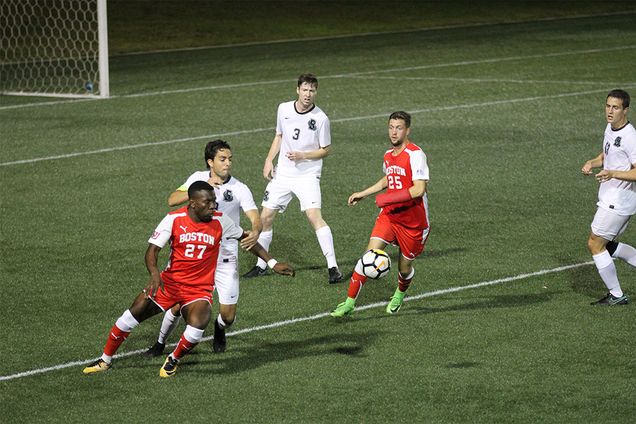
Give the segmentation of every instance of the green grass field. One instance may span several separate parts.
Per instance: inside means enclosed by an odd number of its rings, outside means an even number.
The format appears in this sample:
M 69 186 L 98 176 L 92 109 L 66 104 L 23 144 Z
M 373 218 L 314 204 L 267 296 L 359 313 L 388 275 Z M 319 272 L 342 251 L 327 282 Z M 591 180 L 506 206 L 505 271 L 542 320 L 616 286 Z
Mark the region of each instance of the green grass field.
M 580 174 L 581 164 L 599 152 L 604 128 L 603 104 L 607 91 L 621 86 L 636 95 L 635 60 L 636 14 L 535 21 L 150 54 L 111 57 L 112 100 L 74 101 L 0 96 L 0 285 L 4 299 L 0 356 L 0 422 L 232 422 L 635 423 L 635 305 L 613 309 L 591 308 L 588 303 L 606 293 L 584 244 L 595 209 L 597 182 Z M 340 268 L 349 271 L 365 247 L 377 210 L 370 199 L 348 208 L 346 198 L 381 177 L 381 155 L 387 147 L 386 120 L 392 111 L 402 109 L 413 113 L 412 139 L 427 151 L 431 173 L 429 192 L 432 229 L 425 254 L 416 261 L 416 275 L 409 299 L 397 316 L 386 316 L 384 306 L 396 286 L 396 275 L 365 285 L 353 318 L 334 321 L 325 314 L 346 296 L 347 284 L 329 285 L 318 244 L 296 201 L 275 222 L 272 254 L 296 266 L 296 279 L 272 276 L 243 281 L 238 316 L 225 355 L 214 355 L 206 342 L 183 360 L 176 377 L 165 381 L 157 376 L 163 359 L 144 360 L 138 353 L 154 343 L 160 320 L 159 316 L 140 325 L 124 344 L 111 372 L 85 377 L 81 366 L 100 354 L 109 328 L 148 280 L 143 258 L 149 235 L 168 210 L 165 199 L 192 171 L 202 169 L 204 142 L 221 136 L 233 145 L 234 174 L 250 186 L 258 202 L 266 185 L 260 171 L 273 136 L 277 103 L 294 98 L 296 75 L 309 69 L 321 79 L 317 103 L 332 119 L 333 152 L 323 168 L 323 215 L 333 230 Z M 620 262 L 617 269 L 625 292 L 636 297 L 635 271 Z M 571 2 L 571 15 L 601 12 L 587 2 L 580 10 Z M 254 262 L 250 254 L 241 254 L 240 272 L 246 272 Z M 545 8 L 544 15 L 520 13 L 520 18 L 565 15 Z M 171 44 L 149 43 L 147 49 L 174 48 Z M 633 227 L 621 239 L 636 244 Z M 310 34 L 290 33 L 290 38 L 326 34 L 316 30 Z M 475 22 L 468 9 L 464 21 Z

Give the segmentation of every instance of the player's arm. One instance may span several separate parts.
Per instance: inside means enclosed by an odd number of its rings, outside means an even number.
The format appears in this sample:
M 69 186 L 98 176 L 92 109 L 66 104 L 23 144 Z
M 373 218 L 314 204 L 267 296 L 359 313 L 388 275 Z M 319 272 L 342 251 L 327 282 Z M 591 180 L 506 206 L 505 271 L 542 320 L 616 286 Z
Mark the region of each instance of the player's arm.
M 350 195 L 348 199 L 348 205 L 351 206 L 355 205 L 359 201 L 371 195 L 384 190 L 388 186 L 388 182 L 386 176 L 383 176 L 379 181 L 363 190 L 361 192 L 357 192 Z
M 276 157 L 280 151 L 282 140 L 282 134 L 276 134 L 273 140 L 266 158 L 263 169 L 263 177 L 270 181 L 273 177 L 273 171 L 274 167 L 273 162 Z
M 610 170 L 602 170 L 595 175 L 596 179 L 601 183 L 608 181 L 613 178 L 626 181 L 636 181 L 636 164 L 632 164 L 632 168 L 628 171 Z
M 318 160 L 323 158 L 329 155 L 330 151 L 330 146 L 326 146 L 319 149 L 310 151 L 294 151 L 286 153 L 287 158 L 293 161 L 308 160 Z
M 163 289 L 163 282 L 161 279 L 159 270 L 157 265 L 158 259 L 158 255 L 161 248 L 155 244 L 149 243 L 145 256 L 145 264 L 148 271 L 150 275 L 150 278 L 144 290 L 145 296 L 154 296 L 159 288 Z
M 289 264 L 283 263 L 277 261 L 257 242 L 252 247 L 249 252 L 260 258 L 264 260 L 271 269 L 275 272 L 282 275 L 295 276 L 295 271 Z
M 592 175 L 592 169 L 595 168 L 602 167 L 604 162 L 604 154 L 602 151 L 598 156 L 590 160 L 586 161 L 582 168 L 582 173 L 585 175 Z
M 183 204 L 187 202 L 188 198 L 188 195 L 187 190 L 188 189 L 184 190 L 177 189 L 169 195 L 168 200 L 168 205 L 171 207 L 178 206 Z
M 393 204 L 400 203 L 419 197 L 422 197 L 426 191 L 426 180 L 413 180 L 413 186 L 409 188 L 406 188 L 388 193 L 382 193 L 376 196 L 376 205 L 380 208 Z
M 240 240 L 240 244 L 242 248 L 249 251 L 256 243 L 260 234 L 262 230 L 262 225 L 258 209 L 253 209 L 244 212 L 247 217 L 251 223 L 251 231 L 247 232 L 247 236 Z

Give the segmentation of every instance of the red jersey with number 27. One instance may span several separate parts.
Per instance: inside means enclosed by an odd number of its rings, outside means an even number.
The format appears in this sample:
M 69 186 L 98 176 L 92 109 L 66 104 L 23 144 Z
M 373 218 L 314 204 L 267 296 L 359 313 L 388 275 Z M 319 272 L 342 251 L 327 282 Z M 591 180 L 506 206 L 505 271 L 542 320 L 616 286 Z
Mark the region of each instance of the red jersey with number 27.
M 426 156 L 422 149 L 413 143 L 409 143 L 397 156 L 393 156 L 393 149 L 388 150 L 384 156 L 383 170 L 386 176 L 388 185 L 387 189 L 388 193 L 410 188 L 415 180 L 429 180 L 429 170 Z M 423 196 L 403 202 L 385 206 L 380 213 L 386 215 L 395 224 L 410 228 L 423 230 L 429 228 L 426 192 Z
M 215 212 L 211 221 L 207 222 L 194 222 L 187 214 L 187 205 L 168 214 L 156 228 L 148 242 L 156 245 L 162 249 L 169 240 L 171 249 L 169 261 L 161 276 L 164 282 L 194 286 L 212 287 L 220 246 L 223 239 L 239 239 L 243 234 L 243 230 L 230 219 L 219 212 Z

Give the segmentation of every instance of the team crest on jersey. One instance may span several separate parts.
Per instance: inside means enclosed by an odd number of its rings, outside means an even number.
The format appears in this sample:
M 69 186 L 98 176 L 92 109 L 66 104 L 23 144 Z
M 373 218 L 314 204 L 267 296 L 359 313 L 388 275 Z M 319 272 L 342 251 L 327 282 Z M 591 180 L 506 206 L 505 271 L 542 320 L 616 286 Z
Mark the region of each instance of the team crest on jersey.
M 616 147 L 620 147 L 622 138 L 620 136 L 618 137 L 614 140 L 614 146 Z
M 267 191 L 264 192 L 263 201 L 268 201 L 269 197 L 269 192 Z
M 231 190 L 226 190 L 223 194 L 223 198 L 225 202 L 232 202 L 234 198 L 233 199 L 233 194 Z
M 310 119 L 308 122 L 308 128 L 313 131 L 317 130 L 316 129 L 316 121 L 314 119 Z

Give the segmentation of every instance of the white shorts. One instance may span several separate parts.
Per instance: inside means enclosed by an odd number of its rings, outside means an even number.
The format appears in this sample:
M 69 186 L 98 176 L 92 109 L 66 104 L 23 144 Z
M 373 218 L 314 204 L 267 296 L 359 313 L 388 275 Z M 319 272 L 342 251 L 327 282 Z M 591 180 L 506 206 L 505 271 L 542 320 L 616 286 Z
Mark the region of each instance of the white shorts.
M 301 211 L 314 208 L 321 208 L 320 176 L 312 175 L 311 176 L 293 177 L 277 176 L 269 182 L 266 188 L 262 204 L 263 207 L 270 209 L 277 210 L 281 213 L 284 212 L 292 198 L 292 193 L 299 199 Z
M 619 215 L 612 211 L 598 207 L 591 226 L 591 229 L 594 234 L 603 238 L 611 242 L 624 232 L 628 225 L 629 220 L 631 216 L 625 215 Z
M 218 295 L 218 302 L 221 304 L 230 305 L 237 304 L 239 296 L 239 277 L 236 260 L 234 259 L 224 259 L 228 262 L 225 262 L 223 258 L 218 261 L 215 273 L 215 289 Z

